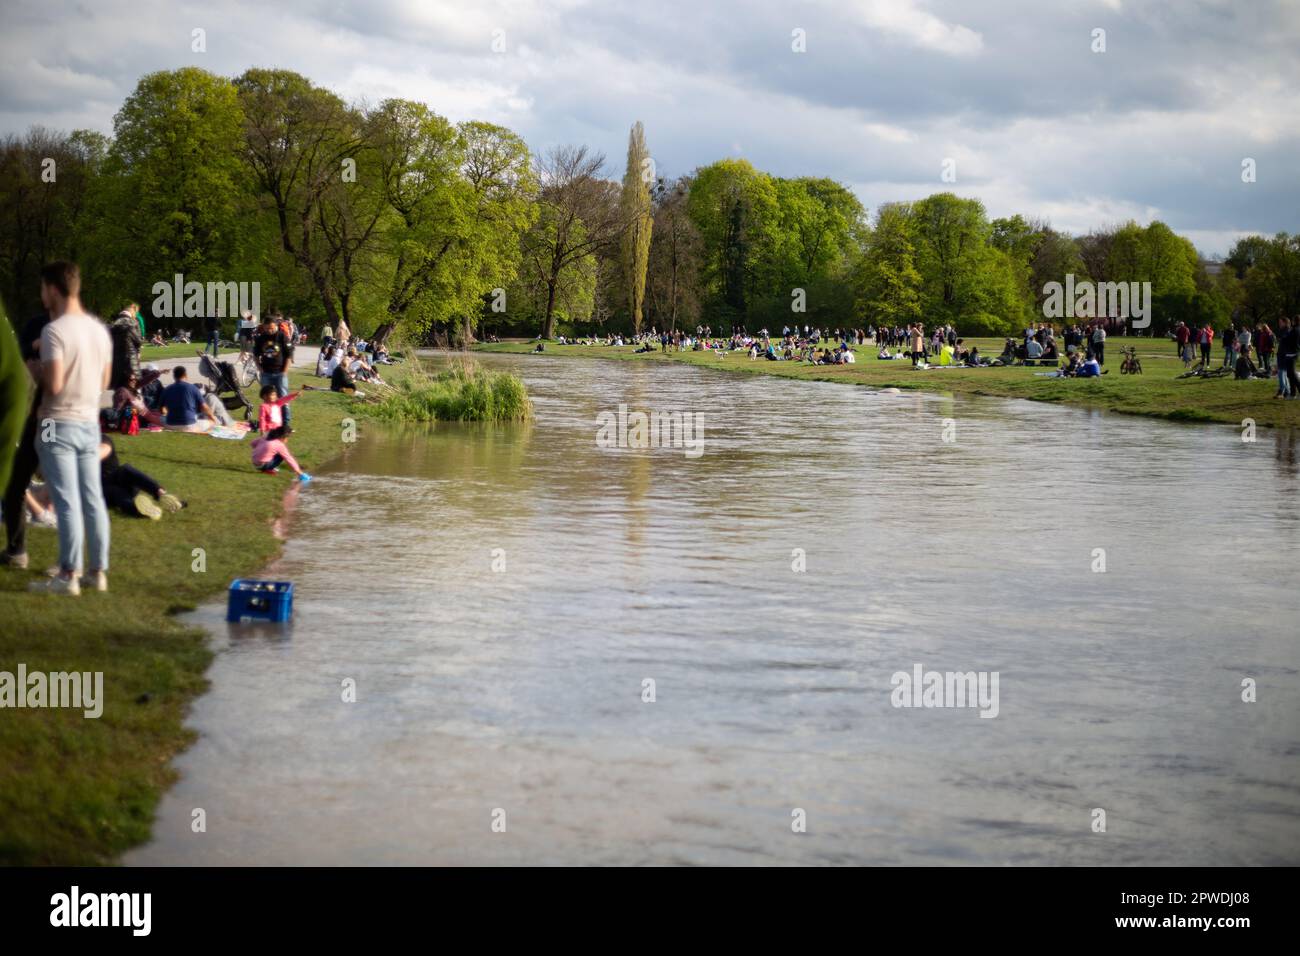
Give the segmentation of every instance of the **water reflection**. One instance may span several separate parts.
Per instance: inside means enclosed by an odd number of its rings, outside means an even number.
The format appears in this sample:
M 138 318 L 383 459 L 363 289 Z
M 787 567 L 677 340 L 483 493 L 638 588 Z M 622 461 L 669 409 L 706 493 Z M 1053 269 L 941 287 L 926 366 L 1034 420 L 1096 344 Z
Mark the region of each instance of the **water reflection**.
M 1181 426 L 1057 407 L 717 374 L 680 366 L 495 356 L 524 373 L 538 410 L 533 426 L 363 429 L 366 437 L 298 496 L 284 556 L 271 573 L 296 582 L 296 618 L 288 635 L 226 628 L 219 606 L 195 615 L 213 628 L 220 653 L 191 719 L 202 738 L 177 763 L 184 777 L 164 800 L 154 842 L 127 857 L 138 863 L 1297 863 L 1300 799 L 1296 605 L 1295 436 L 1243 443 L 1235 429 Z M 987 721 L 972 711 L 892 708 L 889 676 L 914 666 L 1001 673 L 1001 714 Z M 596 415 L 619 405 L 706 413 L 706 452 L 597 448 Z M 191 808 L 206 808 L 208 833 L 190 833 Z M 1240 701 L 1242 678 L 1259 682 L 1259 704 Z M 1108 833 L 1090 832 L 1094 807 L 1107 809 Z M 808 833 L 790 832 L 794 807 L 807 811 Z M 491 832 L 493 809 L 507 811 L 507 833 Z M 656 702 L 642 703 L 644 679 L 655 680 Z M 356 703 L 342 702 L 343 681 L 355 681 Z M 1093 573 L 1096 549 L 1105 549 L 1106 573 Z M 791 570 L 799 548 L 807 571 Z

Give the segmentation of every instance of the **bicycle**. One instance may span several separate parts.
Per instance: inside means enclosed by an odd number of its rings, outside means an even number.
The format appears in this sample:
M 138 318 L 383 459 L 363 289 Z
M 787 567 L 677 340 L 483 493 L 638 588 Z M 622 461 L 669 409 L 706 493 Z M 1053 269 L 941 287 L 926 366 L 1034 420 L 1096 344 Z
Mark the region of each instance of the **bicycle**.
M 1131 346 L 1121 350 L 1124 356 L 1120 369 L 1121 374 L 1142 374 L 1142 366 L 1136 354 L 1136 346 Z
M 249 387 L 259 380 L 260 372 L 252 352 L 241 352 L 234 364 L 236 380 L 241 388 Z

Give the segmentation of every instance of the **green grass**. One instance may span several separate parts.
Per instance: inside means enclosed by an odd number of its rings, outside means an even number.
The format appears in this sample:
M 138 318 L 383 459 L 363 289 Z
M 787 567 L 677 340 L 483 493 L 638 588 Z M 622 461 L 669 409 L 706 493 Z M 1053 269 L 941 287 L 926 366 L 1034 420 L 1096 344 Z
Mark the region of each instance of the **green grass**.
M 471 361 L 455 360 L 449 366 L 431 374 L 416 366 L 395 381 L 393 389 L 379 394 L 378 401 L 366 407 L 367 412 L 383 419 L 409 421 L 457 421 L 502 422 L 527 421 L 533 411 L 523 383 L 514 373 L 487 369 Z
M 189 344 L 169 344 L 162 346 L 154 346 L 147 343 L 141 347 L 140 360 L 141 365 L 152 362 L 156 364 L 171 359 L 191 359 L 196 357 L 196 353 L 203 350 L 205 345 L 205 341 L 196 341 Z M 234 348 L 227 349 L 223 347 L 222 352 L 238 350 Z
M 203 674 L 211 658 L 202 631 L 181 626 L 173 615 L 219 595 L 234 577 L 257 572 L 280 548 L 272 528 L 293 475 L 264 476 L 251 468 L 249 442 L 164 432 L 114 438 L 121 459 L 149 473 L 190 506 L 157 522 L 113 514 L 110 593 L 83 592 L 79 597 L 36 596 L 25 593 L 26 583 L 58 559 L 56 533 L 39 527 L 28 530 L 29 572 L 0 567 L 0 670 L 14 672 L 21 661 L 31 671 L 103 671 L 106 703 L 100 719 L 85 719 L 79 709 L 0 709 L 0 864 L 103 864 L 148 837 L 157 800 L 175 775 L 169 762 L 192 738 L 182 725 L 189 702 L 206 687 Z M 355 415 L 358 400 L 327 392 L 307 392 L 294 403 L 292 449 L 305 470 L 311 471 L 341 451 L 342 419 Z M 195 547 L 206 552 L 206 573 L 192 571 Z M 294 373 L 292 384 L 316 380 Z
M 633 361 L 680 362 L 735 372 L 884 387 L 1015 398 L 1060 403 L 1181 421 L 1230 423 L 1239 426 L 1244 418 L 1253 418 L 1258 426 L 1300 427 L 1300 401 L 1272 400 L 1277 380 L 1234 381 L 1231 377 L 1209 380 L 1175 378 L 1185 369 L 1174 355 L 1174 344 L 1162 339 L 1109 339 L 1106 350 L 1108 374 L 1096 379 L 1055 379 L 1036 376 L 1042 369 L 1020 367 L 915 371 L 908 361 L 879 361 L 876 346 L 856 347 L 857 362 L 851 365 L 815 366 L 795 362 L 752 360 L 744 353 L 684 352 L 634 354 L 634 346 L 576 346 L 548 343 L 538 359 L 560 356 L 580 356 Z M 1121 347 L 1134 343 L 1145 372 L 1141 376 L 1120 375 Z M 510 342 L 478 345 L 475 351 L 531 353 L 534 343 Z M 968 339 L 966 345 L 977 345 L 981 353 L 993 357 L 1002 350 L 1001 339 Z M 1213 365 L 1221 362 L 1222 349 L 1216 349 Z

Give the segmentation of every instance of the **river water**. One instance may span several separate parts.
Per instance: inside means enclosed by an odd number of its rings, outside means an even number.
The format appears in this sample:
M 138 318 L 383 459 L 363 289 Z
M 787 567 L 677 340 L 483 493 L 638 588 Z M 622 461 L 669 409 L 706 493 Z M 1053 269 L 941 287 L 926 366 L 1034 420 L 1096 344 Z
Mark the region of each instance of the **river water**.
M 524 376 L 538 413 L 530 426 L 363 427 L 363 438 L 291 500 L 284 555 L 265 576 L 296 582 L 296 608 L 290 628 L 226 626 L 220 603 L 192 615 L 216 634 L 211 689 L 192 709 L 199 741 L 176 761 L 182 778 L 162 801 L 153 842 L 126 856 L 132 864 L 1300 864 L 1300 515 L 1296 436 L 1265 432 L 1247 444 L 1235 428 L 1179 425 L 1021 401 L 885 393 L 842 385 L 729 375 L 680 365 L 485 355 Z M 619 407 L 703 414 L 704 451 L 599 447 L 597 415 Z M 893 707 L 891 676 L 923 670 L 999 674 L 997 708 Z

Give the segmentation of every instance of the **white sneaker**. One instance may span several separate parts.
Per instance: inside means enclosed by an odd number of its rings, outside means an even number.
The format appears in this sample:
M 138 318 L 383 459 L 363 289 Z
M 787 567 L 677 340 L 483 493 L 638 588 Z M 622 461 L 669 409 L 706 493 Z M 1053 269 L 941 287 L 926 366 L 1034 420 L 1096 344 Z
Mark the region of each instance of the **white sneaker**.
M 28 591 L 37 593 L 56 594 L 62 594 L 76 596 L 80 594 L 80 587 L 75 576 L 66 578 L 58 576 L 30 582 L 28 586 Z
M 108 585 L 106 573 L 100 570 L 81 577 L 80 582 L 81 586 L 94 591 L 103 592 L 108 592 Z

